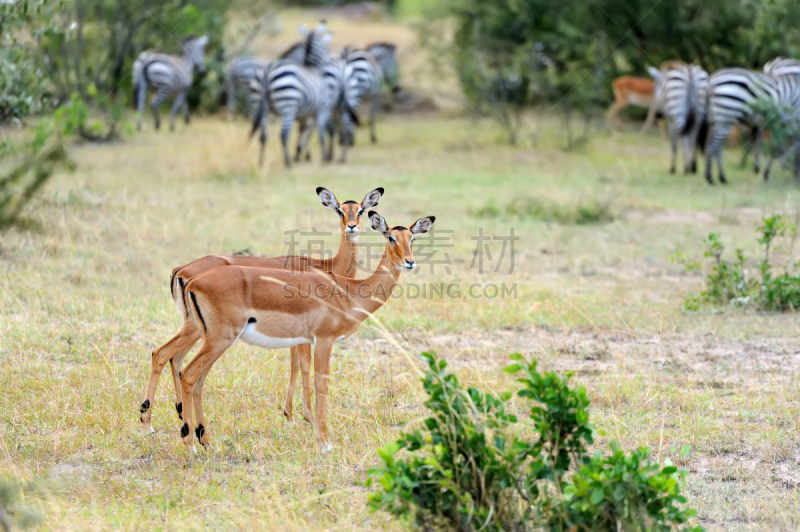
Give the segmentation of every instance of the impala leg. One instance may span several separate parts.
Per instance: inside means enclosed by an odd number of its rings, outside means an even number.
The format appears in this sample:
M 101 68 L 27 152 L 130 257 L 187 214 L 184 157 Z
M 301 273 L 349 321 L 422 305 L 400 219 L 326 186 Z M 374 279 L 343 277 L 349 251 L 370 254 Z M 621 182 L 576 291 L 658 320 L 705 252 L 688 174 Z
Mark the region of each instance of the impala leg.
M 331 353 L 333 342 L 331 339 L 324 339 L 318 338 L 314 352 L 315 405 L 315 426 L 316 436 L 322 452 L 327 452 L 332 450 L 332 445 L 328 437 L 328 433 L 326 416 L 328 392 L 329 388 L 329 366 Z
M 285 402 L 283 414 L 289 424 L 294 424 L 293 411 L 293 399 L 297 376 L 300 369 L 300 361 L 299 346 L 290 347 L 290 356 L 291 360 L 290 364 L 290 379 Z
M 200 332 L 195 323 L 188 318 L 184 323 L 183 327 L 186 331 L 187 337 L 180 350 L 173 355 L 170 359 L 171 371 L 174 384 L 176 397 L 175 406 L 179 418 L 182 419 L 182 386 L 180 380 L 180 372 L 185 356 L 196 342 L 201 338 Z
M 313 415 L 311 411 L 311 387 L 310 382 L 311 350 L 311 344 L 301 344 L 299 347 L 299 360 L 302 377 L 303 393 L 303 401 L 302 405 L 303 409 L 303 415 L 304 419 L 313 425 Z
M 176 367 L 176 359 L 178 360 L 177 367 L 180 368 L 180 362 L 200 336 L 194 323 L 185 322 L 180 331 L 167 342 L 152 352 L 152 359 L 151 372 L 144 400 L 140 408 L 140 418 L 146 429 L 152 431 L 151 416 L 155 393 L 159 379 L 166 364 L 171 361 L 177 399 L 176 405 L 180 405 L 181 399 L 180 393 L 181 389 Z
M 180 433 L 183 442 L 190 451 L 195 452 L 194 441 L 194 434 L 205 434 L 205 425 L 195 425 L 195 416 L 197 412 L 195 406 L 196 397 L 199 404 L 202 399 L 202 384 L 196 396 L 195 392 L 195 389 L 216 361 L 236 341 L 236 336 L 230 335 L 223 337 L 217 337 L 207 334 L 204 339 L 203 344 L 197 354 L 181 372 L 181 378 L 183 401 L 183 416 L 184 422 L 181 428 Z

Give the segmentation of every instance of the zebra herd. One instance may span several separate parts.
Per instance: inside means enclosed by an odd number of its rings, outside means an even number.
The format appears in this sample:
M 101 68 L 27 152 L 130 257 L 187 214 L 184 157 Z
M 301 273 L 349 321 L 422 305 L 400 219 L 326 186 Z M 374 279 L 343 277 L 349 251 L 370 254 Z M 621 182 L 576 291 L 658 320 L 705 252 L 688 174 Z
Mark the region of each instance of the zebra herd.
M 301 25 L 300 32 L 304 38 L 291 46 L 274 62 L 245 56 L 233 58 L 228 64 L 224 87 L 229 115 L 233 116 L 236 94 L 247 90 L 248 112 L 252 121 L 251 137 L 260 130 L 259 165 L 263 165 L 264 152 L 267 140 L 267 120 L 270 113 L 281 119 L 281 139 L 285 165 L 292 166 L 288 143 L 290 132 L 296 121 L 300 126 L 300 134 L 294 160 L 299 161 L 304 153 L 310 159 L 308 140 L 316 127 L 324 161 L 332 161 L 334 140 L 337 131 L 341 148 L 340 162 L 345 162 L 347 149 L 354 144 L 354 130 L 360 123 L 358 111 L 363 101 L 370 100 L 369 121 L 371 142 L 377 142 L 375 124 L 382 86 L 385 82 L 395 94 L 399 91 L 395 45 L 383 42 L 371 44 L 362 50 L 347 46 L 336 54 L 332 54 L 329 46 L 332 36 L 323 20 L 313 31 Z M 147 88 L 155 89 L 156 95 L 151 105 L 157 130 L 160 125 L 158 107 L 168 95 L 176 94 L 170 118 L 170 127 L 174 129 L 175 115 L 182 107 L 185 121 L 189 122 L 186 94 L 191 86 L 195 69 L 201 75 L 204 71 L 203 58 L 207 37 L 187 37 L 182 43 L 183 56 L 174 56 L 148 51 L 141 54 L 133 66 L 134 103 L 138 110 L 137 128 L 141 128 L 142 114 Z
M 800 61 L 786 58 L 776 58 L 765 65 L 762 72 L 738 68 L 728 68 L 709 74 L 699 66 L 672 61 L 664 64 L 660 69 L 647 68 L 655 80 L 655 104 L 667 120 L 672 144 L 671 172 L 675 171 L 679 136 L 683 143 L 684 170 L 687 174 L 696 172 L 696 150 L 705 148 L 706 162 L 705 177 L 709 184 L 714 184 L 712 163 L 716 159 L 719 182 L 726 183 L 721 158 L 722 145 L 734 125 L 741 125 L 754 131 L 753 142 L 750 149 L 754 151 L 754 172 L 760 172 L 759 150 L 764 131 L 769 126 L 757 108 L 756 101 L 770 100 L 776 104 L 800 112 Z M 768 179 L 770 170 L 775 159 L 773 155 L 764 170 L 764 180 Z

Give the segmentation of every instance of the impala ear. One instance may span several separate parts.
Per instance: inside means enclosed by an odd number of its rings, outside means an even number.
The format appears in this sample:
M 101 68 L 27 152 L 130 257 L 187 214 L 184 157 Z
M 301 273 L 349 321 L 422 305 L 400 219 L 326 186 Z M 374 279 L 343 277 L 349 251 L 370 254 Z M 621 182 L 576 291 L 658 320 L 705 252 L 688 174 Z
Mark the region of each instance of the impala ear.
M 368 214 L 370 219 L 371 227 L 375 230 L 386 236 L 391 232 L 384 218 L 378 213 L 374 211 L 370 211 Z
M 417 234 L 426 233 L 431 227 L 435 220 L 435 216 L 428 216 L 430 217 L 425 217 L 418 220 L 411 226 L 410 230 L 412 234 Z
M 364 210 L 375 207 L 379 204 L 379 202 L 384 192 L 384 187 L 378 187 L 367 194 L 364 198 L 361 203 L 361 209 Z
M 328 190 L 323 187 L 318 187 L 316 191 L 323 205 L 337 212 L 340 210 L 339 203 L 334 194 Z
M 660 82 L 663 78 L 663 74 L 660 70 L 656 68 L 651 66 L 647 66 L 647 71 L 656 82 Z

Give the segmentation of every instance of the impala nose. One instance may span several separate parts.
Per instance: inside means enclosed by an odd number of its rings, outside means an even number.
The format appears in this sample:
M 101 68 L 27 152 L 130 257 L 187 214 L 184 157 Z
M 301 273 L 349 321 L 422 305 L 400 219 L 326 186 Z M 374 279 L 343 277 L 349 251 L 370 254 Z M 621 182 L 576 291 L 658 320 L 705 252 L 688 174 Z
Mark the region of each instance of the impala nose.
M 415 260 L 413 260 L 406 258 L 404 267 L 408 269 L 413 269 L 415 266 Z
M 357 224 L 353 222 L 347 224 L 347 232 L 351 233 L 356 232 L 357 232 Z

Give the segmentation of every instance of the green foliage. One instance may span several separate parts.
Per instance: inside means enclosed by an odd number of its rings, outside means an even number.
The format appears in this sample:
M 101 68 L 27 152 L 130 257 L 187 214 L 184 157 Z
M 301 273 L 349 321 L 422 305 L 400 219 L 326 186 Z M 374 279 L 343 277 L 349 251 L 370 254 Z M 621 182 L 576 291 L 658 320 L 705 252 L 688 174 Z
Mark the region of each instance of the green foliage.
M 711 233 L 705 241 L 707 249 L 704 254 L 706 258 L 713 258 L 711 269 L 706 275 L 706 288 L 698 294 L 690 296 L 684 303 L 685 310 L 695 311 L 704 306 L 724 305 L 729 304 L 742 306 L 753 305 L 762 310 L 775 311 L 786 311 L 800 308 L 800 275 L 787 271 L 777 276 L 773 276 L 773 267 L 770 261 L 770 249 L 777 238 L 796 233 L 796 228 L 782 214 L 762 218 L 762 224 L 756 227 L 761 236 L 756 241 L 764 247 L 764 259 L 757 264 L 761 279 L 749 274 L 747 267 L 748 260 L 741 249 L 736 249 L 736 260 L 731 262 L 723 259 L 724 246 L 716 233 Z M 691 272 L 699 269 L 699 264 L 687 261 L 682 255 L 676 258 Z
M 510 393 L 496 397 L 471 387 L 465 390 L 455 376 L 446 372 L 447 363 L 426 352 L 423 356 L 430 367 L 422 382 L 429 397 L 425 404 L 431 415 L 424 420 L 425 433 L 418 430 L 403 436 L 397 442 L 378 451 L 385 467 L 370 472 L 382 489 L 370 495 L 369 503 L 374 509 L 383 508 L 400 518 L 412 515 L 421 526 L 440 526 L 446 524 L 464 530 L 481 528 L 482 524 L 490 521 L 496 523 L 493 529 L 512 524 L 517 519 L 521 500 L 513 489 L 517 484 L 516 451 L 511 447 L 503 429 L 517 419 L 504 411 Z M 400 449 L 414 453 L 409 460 L 397 459 Z
M 378 489 L 369 496 L 369 506 L 412 521 L 423 529 L 482 530 L 582 530 L 617 531 L 671 530 L 687 523 L 695 512 L 681 508 L 686 501 L 680 493 L 686 473 L 667 463 L 664 468 L 649 461 L 650 451 L 643 447 L 629 454 L 622 451 L 612 442 L 610 456 L 587 455 L 595 432 L 589 421 L 589 400 L 583 387 L 571 388 L 568 384 L 570 373 L 564 379 L 552 372 L 540 374 L 535 361 L 527 362 L 518 354 L 511 356 L 513 361 L 504 371 L 521 374 L 519 397 L 531 401 L 530 416 L 536 437 L 532 442 L 519 438 L 513 428 L 518 419 L 504 410 L 510 394 L 490 395 L 473 388 L 464 389 L 455 376 L 446 372 L 446 363 L 425 352 L 428 369 L 423 380 L 430 416 L 423 421 L 423 428 L 402 436 L 397 442 L 377 451 L 384 465 L 369 472 L 369 486 L 376 482 Z
M 614 220 L 614 215 L 609 202 L 596 199 L 588 201 L 580 201 L 574 204 L 567 205 L 549 202 L 534 198 L 525 198 L 521 197 L 514 199 L 505 206 L 500 208 L 493 204 L 488 204 L 476 210 L 475 214 L 480 217 L 491 218 L 502 216 L 511 216 L 529 218 L 550 222 L 565 224 L 586 225 L 609 223 Z
M 61 133 L 50 123 L 45 121 L 32 128 L 33 136 L 29 139 L 20 143 L 3 142 L 0 155 L 14 161 L 11 167 L 4 175 L 0 173 L 0 229 L 17 223 L 26 205 L 34 198 L 36 193 L 53 174 L 56 169 L 62 166 L 72 169 L 73 165 L 63 146 Z
M 551 529 L 563 530 L 648 531 L 669 531 L 687 523 L 695 514 L 694 510 L 686 510 L 681 507 L 687 501 L 680 493 L 687 471 L 673 466 L 668 459 L 664 468 L 649 461 L 651 451 L 644 446 L 627 454 L 612 441 L 610 456 L 604 457 L 597 453 L 577 470 L 565 487 L 562 506 L 553 515 L 548 524 Z M 683 530 L 701 530 L 701 527 L 687 527 Z
M 770 98 L 760 98 L 753 103 L 753 109 L 761 116 L 763 123 L 768 125 L 770 136 L 762 141 L 766 152 L 771 157 L 766 170 L 768 174 L 774 159 L 776 159 L 783 163 L 793 163 L 793 173 L 796 178 L 800 178 L 800 113 L 789 104 L 785 102 L 777 102 Z

